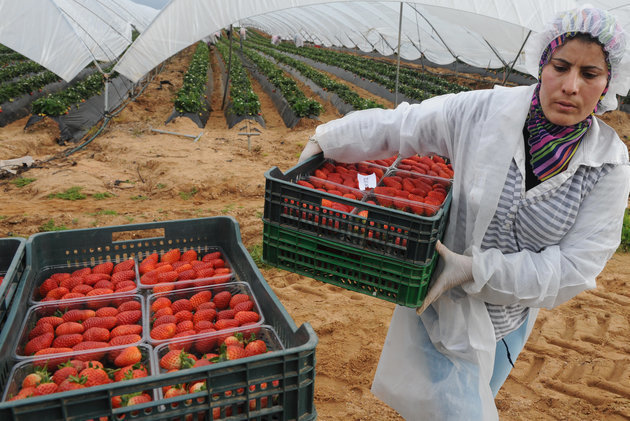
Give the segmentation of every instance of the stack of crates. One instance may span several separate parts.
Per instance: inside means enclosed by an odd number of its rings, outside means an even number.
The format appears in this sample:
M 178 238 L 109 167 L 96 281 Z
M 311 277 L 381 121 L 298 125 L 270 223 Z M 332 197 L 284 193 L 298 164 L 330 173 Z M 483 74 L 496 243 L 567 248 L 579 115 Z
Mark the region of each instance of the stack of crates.
M 298 184 L 300 180 L 312 180 L 312 175 L 327 162 L 332 162 L 319 154 L 292 168 L 284 175 L 276 166 L 265 172 L 266 183 L 264 217 L 263 260 L 268 264 L 324 282 L 409 307 L 421 306 L 427 291 L 430 278 L 437 261 L 436 242 L 444 235 L 452 194 L 451 179 L 425 176 L 446 186 L 446 196 L 442 205 L 433 209 L 430 217 L 372 203 L 378 200 L 377 195 L 368 191 L 359 193 L 360 199 L 337 195 Z M 399 157 L 388 166 L 380 168 L 385 177 L 402 172 Z M 330 202 L 343 205 L 352 211 L 345 211 L 325 205 Z M 375 165 L 370 162 L 362 165 Z
M 3 329 L 6 320 L 17 289 L 26 267 L 26 239 L 17 237 L 1 238 L 0 243 L 0 329 Z
M 31 236 L 25 243 L 26 267 L 0 337 L 0 382 L 4 397 L 0 405 L 0 420 L 69 420 L 138 418 L 155 420 L 214 419 L 246 420 L 312 420 L 317 416 L 313 401 L 314 394 L 316 334 L 308 323 L 297 327 L 262 276 L 242 243 L 237 221 L 230 217 L 204 218 L 42 233 Z M 71 351 L 39 357 L 26 352 L 30 333 L 41 317 L 58 316 L 65 311 L 83 309 L 93 310 L 124 305 L 138 316 L 131 323 L 137 326 L 138 340 L 132 344 L 140 349 L 142 369 L 148 371 L 146 376 L 63 392 L 11 400 L 18 392 L 25 377 L 44 366 L 51 371 L 50 367 L 67 360 L 100 361 L 107 367 L 130 344 L 79 351 Z M 257 321 L 215 332 L 204 332 L 185 337 L 157 340 L 150 335 L 156 315 L 151 306 L 162 295 L 174 301 L 202 292 L 214 296 L 222 291 L 249 296 L 254 301 L 251 310 L 260 316 Z M 199 257 L 219 251 L 225 258 L 228 275 L 178 282 L 171 292 L 142 284 L 139 264 L 153 253 L 161 256 L 173 249 L 195 252 Z M 72 273 L 86 267 L 93 268 L 103 263 L 123 264 L 132 261 L 135 287 L 130 283 L 124 291 L 84 298 L 44 299 L 40 286 L 56 273 Z M 266 343 L 267 352 L 228 361 L 221 360 L 175 371 L 166 369 L 160 364 L 162 356 L 174 349 L 184 349 L 192 355 L 201 344 L 217 344 L 228 336 L 259 338 Z M 203 383 L 204 387 L 195 392 L 168 397 L 163 394 L 171 385 Z M 130 406 L 119 405 L 120 396 L 148 395 L 144 402 Z

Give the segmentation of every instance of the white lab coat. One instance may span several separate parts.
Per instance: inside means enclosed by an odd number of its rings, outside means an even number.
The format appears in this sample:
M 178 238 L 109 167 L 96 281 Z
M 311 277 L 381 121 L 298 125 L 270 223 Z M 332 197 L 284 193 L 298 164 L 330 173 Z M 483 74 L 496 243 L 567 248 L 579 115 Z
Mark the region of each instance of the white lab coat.
M 496 209 L 512 159 L 523 169 L 525 164 L 522 130 L 534 90 L 533 86 L 482 90 L 436 97 L 413 106 L 403 102 L 394 110 L 373 109 L 352 113 L 342 118 L 317 127 L 315 137 L 327 157 L 344 162 L 383 158 L 399 153 L 403 156 L 434 153 L 449 157 L 452 161 L 454 174 L 449 222 L 444 237 L 444 244 L 455 252 L 473 256 L 474 282 L 452 290 L 441 297 L 419 318 L 413 309 L 397 306 L 392 319 L 372 388 L 373 393 L 408 419 L 428 420 L 499 419 L 489 385 L 492 373 L 496 343 L 493 327 L 484 303 L 504 304 L 519 303 L 531 307 L 528 334 L 535 321 L 538 307 L 550 308 L 560 304 L 586 289 L 595 288 L 595 279 L 619 245 L 622 222 L 630 188 L 630 171 L 627 148 L 612 128 L 596 118 L 566 170 L 527 192 L 527 196 L 544 194 L 564 181 L 581 165 L 599 166 L 603 163 L 619 164 L 600 180 L 583 202 L 575 225 L 559 244 L 535 253 L 527 250 L 505 255 L 494 249 L 481 251 L 479 247 Z

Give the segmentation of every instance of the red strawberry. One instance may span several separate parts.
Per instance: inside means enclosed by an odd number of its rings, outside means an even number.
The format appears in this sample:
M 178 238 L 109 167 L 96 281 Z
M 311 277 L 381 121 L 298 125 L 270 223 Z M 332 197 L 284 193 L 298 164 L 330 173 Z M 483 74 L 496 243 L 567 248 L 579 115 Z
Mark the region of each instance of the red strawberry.
M 153 287 L 153 292 L 156 293 L 168 292 L 174 290 L 175 286 L 174 283 L 163 283 Z
M 83 277 L 88 275 L 92 273 L 92 269 L 88 267 L 84 268 L 78 269 L 71 273 L 71 277 Z
M 103 307 L 98 309 L 97 309 L 95 313 L 95 316 L 100 317 L 115 317 L 119 312 L 117 308 L 113 307 Z
M 115 265 L 112 271 L 112 274 L 114 274 L 121 271 L 132 270 L 135 268 L 135 260 L 133 259 L 129 259 L 124 261 L 123 261 Z
M 51 278 L 47 278 L 40 286 L 39 289 L 39 293 L 40 297 L 46 297 L 49 292 L 59 286 L 59 281 L 57 281 Z
M 220 258 L 221 258 L 221 252 L 217 252 L 212 252 L 207 254 L 203 256 L 202 261 L 204 262 L 208 262 L 215 259 Z
M 233 319 L 236 313 L 233 309 L 225 309 L 227 310 L 222 310 L 217 313 L 217 320 L 224 319 Z
M 224 356 L 228 360 L 233 360 L 241 358 L 246 357 L 246 351 L 240 346 L 235 345 L 231 345 L 226 347 Z
M 136 275 L 135 270 L 123 270 L 125 271 L 121 271 L 114 273 L 111 277 L 111 283 L 116 284 L 123 281 L 135 280 Z
M 109 261 L 110 262 L 105 262 L 97 265 L 92 268 L 92 273 L 95 274 L 105 274 L 110 275 L 114 267 L 114 266 L 113 262 Z
M 111 294 L 115 291 L 109 288 L 94 288 L 94 289 L 87 293 L 86 296 L 89 297 Z
M 244 347 L 242 334 L 238 333 L 233 335 L 228 336 L 223 340 L 223 344 L 225 344 L 225 346 L 230 346 L 232 345 Z
M 114 381 L 118 382 L 119 381 L 127 380 L 136 378 L 140 378 L 148 376 L 148 373 L 146 368 L 143 364 L 135 363 L 133 365 L 129 365 L 117 370 L 114 375 Z
M 172 303 L 171 307 L 174 313 L 184 310 L 190 311 L 194 310 L 192 305 L 188 299 L 179 299 Z
M 59 348 L 71 348 L 76 345 L 83 341 L 83 334 L 69 334 L 56 337 L 52 343 L 52 347 Z
M 176 333 L 176 323 L 166 323 L 153 328 L 150 333 L 151 338 L 155 340 L 162 340 L 172 338 Z
M 55 329 L 51 324 L 47 323 L 42 323 L 40 324 L 36 324 L 36 325 L 29 333 L 28 338 L 29 340 L 44 333 L 54 333 Z
M 109 316 L 107 317 L 93 317 L 88 319 L 83 322 L 83 325 L 86 330 L 92 327 L 99 327 L 104 328 L 110 330 L 117 325 L 117 318 L 113 316 Z
M 211 352 L 217 345 L 217 337 L 212 334 L 217 331 L 213 328 L 199 330 L 197 334 L 201 334 L 206 335 L 199 338 L 195 340 L 194 345 L 195 350 L 201 354 L 205 354 Z
M 199 306 L 204 303 L 210 302 L 212 298 L 212 292 L 210 291 L 202 291 L 197 293 L 190 297 L 189 301 L 193 308 L 194 309 L 198 309 Z
M 134 310 L 141 310 L 142 305 L 140 301 L 131 299 L 121 303 L 118 307 L 118 311 L 120 312 Z
M 83 295 L 84 295 L 91 291 L 93 288 L 92 286 L 84 284 L 80 284 L 72 289 L 71 292 L 72 293 L 79 293 Z
M 119 313 L 116 317 L 117 321 L 117 325 L 123 325 L 134 324 L 141 320 L 142 316 L 142 310 L 130 310 L 128 311 L 123 311 Z
M 202 303 L 198 306 L 197 310 L 208 309 L 216 309 L 216 305 L 215 303 L 211 301 L 211 302 Z
M 95 311 L 87 309 L 83 310 L 84 309 L 72 309 L 63 314 L 62 318 L 63 318 L 64 322 L 79 322 L 84 321 L 87 319 L 95 316 Z
M 194 329 L 199 332 L 200 331 L 206 329 L 212 328 L 214 331 L 214 324 L 212 321 L 206 320 L 201 320 L 196 323 L 194 323 Z
M 248 343 L 245 347 L 245 351 L 247 356 L 251 356 L 261 354 L 267 352 L 267 348 L 266 343 L 262 340 L 258 339 Z
M 213 301 L 218 309 L 221 310 L 227 308 L 229 305 L 232 295 L 229 291 L 221 291 L 214 296 Z
M 110 280 L 110 275 L 101 273 L 93 273 L 83 278 L 83 283 L 87 285 L 92 286 L 96 284 L 98 282 L 102 280 Z
M 237 312 L 244 311 L 248 311 L 252 310 L 254 306 L 254 302 L 250 300 L 240 302 L 233 307 L 234 311 Z
M 70 292 L 61 297 L 60 299 L 63 300 L 67 300 L 85 297 L 86 295 L 87 294 Z
M 22 381 L 22 388 L 33 387 L 33 388 L 40 384 L 40 383 L 44 381 L 48 381 L 49 373 L 45 370 L 41 370 L 37 369 L 32 373 L 28 374 Z
M 53 316 L 48 316 L 40 318 L 35 325 L 38 326 L 41 324 L 46 323 L 50 324 L 55 328 L 64 322 L 64 321 L 61 317 Z
M 57 392 L 58 387 L 56 383 L 55 383 L 51 381 L 47 382 L 43 382 L 38 385 L 35 389 L 34 393 L 33 394 L 34 396 L 38 396 L 51 394 Z
M 150 395 L 146 393 L 141 392 L 137 392 L 137 393 L 129 395 L 125 395 L 126 397 L 127 398 L 123 397 L 123 401 L 122 405 L 125 406 L 131 406 L 135 405 L 149 402 L 152 400 Z
M 64 279 L 71 277 L 71 273 L 59 272 L 51 275 L 50 278 L 58 282 L 59 282 Z
M 161 357 L 159 364 L 161 368 L 166 370 L 190 368 L 194 365 L 195 359 L 193 355 L 181 350 L 171 350 Z
M 78 370 L 68 361 L 67 362 L 60 364 L 57 369 L 52 376 L 52 380 L 58 385 L 59 385 L 70 376 L 75 376 L 78 374 Z
M 158 284 L 161 283 L 175 282 L 178 278 L 179 274 L 175 271 L 167 271 L 169 272 L 160 273 L 158 274 L 157 281 Z
M 193 317 L 193 321 L 196 326 L 199 322 L 203 320 L 214 321 L 218 312 L 214 309 L 202 309 L 194 313 Z
M 151 310 L 152 312 L 156 312 L 161 309 L 163 308 L 170 307 L 172 303 L 170 299 L 166 297 L 162 296 L 157 298 L 156 298 L 151 305 Z
M 58 287 L 54 289 L 48 292 L 48 293 L 45 298 L 49 298 L 53 300 L 57 300 L 61 298 L 61 297 L 71 291 L 64 287 Z
M 197 257 L 198 255 L 196 251 L 192 249 L 186 251 L 180 256 L 180 260 L 182 261 L 186 261 L 187 262 L 197 260 Z
M 79 377 L 86 377 L 85 383 L 85 387 L 95 386 L 104 384 L 109 383 L 109 378 L 107 374 L 104 370 L 100 368 L 95 368 L 89 367 L 84 369 L 79 373 Z
M 117 293 L 120 292 L 126 292 L 135 290 L 137 287 L 135 281 L 130 280 L 128 281 L 122 281 L 115 284 L 114 289 Z
M 126 348 L 115 358 L 114 363 L 116 367 L 123 367 L 134 364 L 139 363 L 142 359 L 142 354 L 140 350 L 137 346 L 131 346 Z
M 174 315 L 164 315 L 155 320 L 152 327 L 156 327 L 160 325 L 170 323 L 175 323 L 176 325 L 177 319 Z
M 143 330 L 142 325 L 136 324 L 130 325 L 120 325 L 115 327 L 110 333 L 110 338 L 115 338 L 113 337 L 128 335 L 132 334 L 141 335 Z
M 165 307 L 160 309 L 153 314 L 153 319 L 157 319 L 156 320 L 161 317 L 167 315 L 174 315 L 172 309 L 169 307 Z
M 178 323 L 177 324 L 176 331 L 178 334 L 182 332 L 187 331 L 193 330 L 194 332 L 194 326 L 192 321 L 190 320 L 184 320 Z
M 107 280 L 100 280 L 93 285 L 93 289 L 98 288 L 100 289 L 103 288 L 114 290 L 114 285 L 111 281 Z
M 162 255 L 160 261 L 162 263 L 173 263 L 179 260 L 180 260 L 181 254 L 181 253 L 180 249 L 171 249 Z
M 234 319 L 238 320 L 239 324 L 242 325 L 246 323 L 257 322 L 260 320 L 260 315 L 257 313 L 253 311 L 241 311 L 235 314 Z
M 236 293 L 238 294 L 234 294 L 230 300 L 229 304 L 229 308 L 234 308 L 237 304 L 250 300 L 250 298 L 248 294 L 240 293 Z
M 83 282 L 83 278 L 79 277 L 70 277 L 72 278 L 65 279 L 60 282 L 59 286 L 62 287 L 66 288 L 70 291 L 75 287 L 82 284 Z
M 58 326 L 55 330 L 55 336 L 59 336 L 71 334 L 81 334 L 85 331 L 85 327 L 81 323 L 75 322 L 64 322 Z
M 107 342 L 84 341 L 72 347 L 73 352 L 82 351 L 93 350 L 97 350 L 94 352 L 81 352 L 74 356 L 74 358 L 82 361 L 99 360 L 105 355 L 105 352 L 99 350 L 110 346 Z
M 100 327 L 93 327 L 86 330 L 83 334 L 83 340 L 87 341 L 108 342 L 110 339 L 110 332 L 108 329 Z
M 38 351 L 51 346 L 55 336 L 54 333 L 48 332 L 40 335 L 32 339 L 25 345 L 23 354 L 28 356 L 32 355 Z
M 193 269 L 187 269 L 189 270 L 178 271 L 179 276 L 178 277 L 178 281 L 191 280 L 197 278 L 197 272 Z
M 135 334 L 128 334 L 126 335 L 122 335 L 111 338 L 109 342 L 109 346 L 129 345 L 132 344 L 140 342 L 142 339 L 141 335 Z
M 61 392 L 79 389 L 86 388 L 85 384 L 87 381 L 87 377 L 85 376 L 71 375 L 60 383 L 57 392 Z
M 176 323 L 180 323 L 181 321 L 185 321 L 187 320 L 192 322 L 193 318 L 193 313 L 190 311 L 186 310 L 182 310 L 173 315 L 176 319 Z
M 234 319 L 220 319 L 222 320 L 217 320 L 214 325 L 217 330 L 221 330 L 233 328 L 238 327 L 240 324 L 238 320 Z

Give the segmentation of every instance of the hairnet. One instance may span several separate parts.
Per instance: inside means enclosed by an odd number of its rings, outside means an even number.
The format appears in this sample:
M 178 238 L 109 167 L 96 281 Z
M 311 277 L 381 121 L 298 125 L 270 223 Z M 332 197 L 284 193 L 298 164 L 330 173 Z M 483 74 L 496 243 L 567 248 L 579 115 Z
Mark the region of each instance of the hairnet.
M 626 96 L 630 87 L 630 58 L 626 33 L 618 22 L 614 15 L 604 10 L 588 5 L 584 5 L 578 8 L 563 12 L 556 15 L 543 31 L 532 36 L 528 42 L 525 50 L 526 66 L 530 74 L 539 77 L 539 64 L 542 53 L 553 40 L 563 34 L 575 32 L 587 33 L 594 37 L 602 44 L 611 68 L 611 77 L 607 91 L 597 110 L 598 114 L 617 108 L 617 95 Z

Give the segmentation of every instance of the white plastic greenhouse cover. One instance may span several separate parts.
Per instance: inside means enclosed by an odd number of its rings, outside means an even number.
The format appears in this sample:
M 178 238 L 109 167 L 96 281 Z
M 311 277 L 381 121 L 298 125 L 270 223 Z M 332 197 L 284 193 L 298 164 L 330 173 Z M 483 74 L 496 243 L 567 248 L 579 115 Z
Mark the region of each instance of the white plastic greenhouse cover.
M 73 78 L 92 61 L 110 62 L 116 60 L 131 43 L 132 24 L 140 31 L 146 29 L 158 12 L 156 9 L 136 4 L 129 0 L 0 0 L 0 43 L 38 63 L 68 81 Z
M 400 1 L 304 0 L 172 0 L 162 10 L 146 31 L 135 41 L 114 69 L 135 82 L 162 61 L 209 35 L 231 25 L 253 27 L 290 41 L 299 33 L 305 40 L 328 46 L 341 46 L 369 51 L 375 50 L 384 55 L 390 55 L 397 50 Z M 426 0 L 403 2 L 403 12 L 400 57 L 412 60 L 423 56 L 438 64 L 449 64 L 457 59 L 477 67 L 499 68 L 514 62 L 517 70 L 525 71 L 522 47 L 530 31 L 537 32 L 558 12 L 586 3 L 614 12 L 627 28 L 630 21 L 630 2 L 618 0 L 511 0 Z

